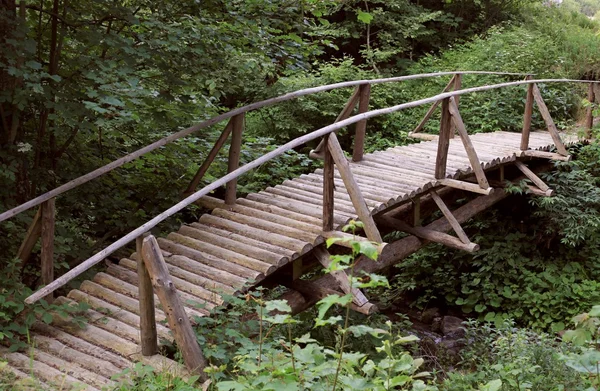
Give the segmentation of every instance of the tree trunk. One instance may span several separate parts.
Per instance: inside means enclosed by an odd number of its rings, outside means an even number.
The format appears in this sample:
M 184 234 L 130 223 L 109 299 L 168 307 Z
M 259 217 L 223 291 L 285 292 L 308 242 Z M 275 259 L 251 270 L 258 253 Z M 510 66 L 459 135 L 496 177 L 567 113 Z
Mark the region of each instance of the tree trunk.
M 14 37 L 14 32 L 17 25 L 16 0 L 0 0 L 0 45 L 3 49 L 0 52 L 0 93 L 4 94 L 6 91 L 13 92 L 17 82 L 16 78 L 8 73 L 7 66 L 16 48 L 6 41 Z M 0 129 L 2 130 L 0 136 L 0 144 L 5 145 L 14 142 L 13 129 L 13 114 L 12 105 L 0 101 Z

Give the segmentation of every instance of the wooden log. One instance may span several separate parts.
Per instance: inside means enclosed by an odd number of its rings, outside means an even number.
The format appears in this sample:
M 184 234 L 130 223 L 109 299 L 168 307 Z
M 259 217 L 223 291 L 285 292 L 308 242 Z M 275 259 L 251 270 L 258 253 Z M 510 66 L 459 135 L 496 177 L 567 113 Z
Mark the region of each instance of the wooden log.
M 231 118 L 232 135 L 229 153 L 228 166 L 228 173 L 231 173 L 239 168 L 239 163 L 241 150 L 242 136 L 244 125 L 244 113 Z M 237 197 L 237 178 L 227 181 L 225 195 L 225 203 L 229 205 L 234 205 Z
M 585 129 L 586 127 L 585 139 L 591 139 L 592 135 L 591 130 L 593 127 L 593 112 L 594 94 L 595 96 L 594 89 L 594 85 L 593 83 L 589 85 L 587 99 L 590 105 L 586 108 Z
M 528 179 L 532 181 L 535 186 L 545 193 L 551 188 L 542 180 L 521 161 L 515 161 L 515 165 Z
M 54 281 L 54 247 L 55 225 L 55 199 L 53 198 L 42 204 L 41 209 L 41 281 L 43 285 L 48 285 Z M 49 294 L 44 297 L 48 301 L 52 300 L 53 294 Z
M 386 191 L 382 192 L 375 188 L 361 185 L 361 189 L 366 200 L 369 202 L 387 203 L 395 199 L 395 193 Z M 316 192 L 322 192 L 323 184 L 322 177 L 319 177 L 311 175 L 303 175 L 300 177 L 295 179 L 294 182 L 299 185 L 309 186 Z M 334 177 L 333 183 L 335 188 L 334 194 L 342 194 L 344 199 L 350 199 L 348 193 L 342 180 Z M 377 190 L 379 194 L 373 194 L 374 190 Z M 335 225 L 335 218 L 334 223 Z
M 183 195 L 187 196 L 193 193 L 196 189 L 210 166 L 222 148 L 230 134 L 232 129 L 232 125 L 233 119 L 230 120 L 213 146 L 211 150 L 197 172 L 185 191 Z
M 41 217 L 41 206 L 34 216 L 30 225 L 28 228 L 25 238 L 20 247 L 17 253 L 17 257 L 24 263 L 28 260 L 31 255 L 32 251 L 34 247 L 41 235 L 42 230 Z
M 523 125 L 521 143 L 520 148 L 523 152 L 529 149 L 529 141 L 533 110 L 534 100 L 533 84 L 529 84 L 527 87 L 527 93 Z
M 549 189 L 545 191 L 533 186 L 529 185 L 527 185 L 528 188 L 528 192 L 535 195 L 545 197 L 550 197 L 554 196 L 554 190 L 550 189 Z
M 334 165 L 334 161 L 329 148 L 324 148 L 325 160 L 324 158 L 323 181 L 323 205 L 322 210 L 323 214 L 322 219 L 322 227 L 323 231 L 329 231 L 333 230 L 334 224 L 334 192 L 335 188 L 334 181 L 334 173 L 335 169 Z M 325 143 L 328 144 L 328 135 L 324 139 Z
M 349 277 L 344 270 L 338 270 L 330 273 L 336 280 L 340 288 L 344 293 L 352 295 L 353 299 L 352 301 L 358 306 L 363 306 L 369 302 L 363 293 L 358 288 L 352 287 Z M 328 251 L 321 247 L 318 247 L 313 250 L 313 253 L 323 267 L 327 268 L 331 267 L 332 262 L 330 258 L 331 256 Z
M 354 139 L 354 147 L 352 161 L 356 162 L 361 161 L 364 153 L 364 145 L 366 130 L 367 120 L 362 120 L 356 124 L 356 127 Z M 365 85 L 360 85 L 360 97 L 358 113 L 363 113 L 368 112 L 369 106 L 370 94 L 371 88 L 369 84 Z
M 204 381 L 206 380 L 206 375 L 203 370 L 208 365 L 200 348 L 193 329 L 182 304 L 177 291 L 169 273 L 158 244 L 156 240 L 153 236 L 149 236 L 143 239 L 142 253 L 142 257 L 145 264 L 152 279 L 153 285 L 166 313 L 169 325 L 172 331 L 178 347 L 182 353 L 183 358 L 187 368 L 192 372 L 196 374 Z
M 287 285 L 288 287 L 301 293 L 309 298 L 309 300 L 304 302 L 305 308 L 299 308 L 292 304 L 292 313 L 296 313 L 307 308 L 308 308 L 318 301 L 328 296 L 333 295 L 341 296 L 345 293 L 331 289 L 324 285 L 318 285 L 306 280 L 296 280 Z M 354 311 L 366 315 L 370 315 L 377 312 L 378 308 L 372 303 L 368 302 L 362 306 L 358 306 L 354 302 L 350 302 L 350 308 Z M 336 281 L 332 275 L 331 277 L 333 281 L 329 280 L 331 282 Z
M 560 135 L 556 126 L 545 103 L 543 99 L 540 91 L 536 84 L 533 84 L 533 92 L 535 101 L 542 116 L 548 128 L 548 130 L 553 140 L 557 150 L 560 155 L 567 156 L 569 154 L 562 141 Z
M 370 242 L 370 240 L 361 236 L 355 235 L 350 234 L 342 231 L 325 231 L 322 236 L 327 239 L 334 238 L 343 239 L 335 242 L 335 244 L 344 247 L 348 248 L 352 248 L 350 242 L 355 241 L 361 242 L 368 241 Z M 383 249 L 387 243 L 377 243 L 373 242 L 373 244 L 377 250 L 380 255 L 383 251 Z
M 331 153 L 332 157 L 345 184 L 351 198 L 357 214 L 364 226 L 365 231 L 370 240 L 380 243 L 382 242 L 381 236 L 374 222 L 358 185 L 352 174 L 349 164 L 337 139 L 336 135 L 333 132 L 328 139 L 328 148 Z
M 460 74 L 456 74 L 455 77 L 453 88 L 454 91 L 457 91 L 461 89 L 462 85 L 462 75 Z M 451 100 L 454 100 L 456 105 L 456 111 L 458 111 L 459 104 L 460 100 L 460 95 L 455 97 L 451 98 Z M 454 134 L 458 131 L 457 126 L 453 121 L 453 128 L 450 137 L 454 139 Z
M 299 201 L 322 208 L 322 196 L 319 196 L 313 193 L 298 191 L 295 189 L 289 189 L 279 186 L 275 186 L 264 190 L 263 194 L 271 194 L 292 200 Z M 351 202 L 345 202 L 342 200 L 338 200 L 334 206 L 336 213 L 341 212 L 348 216 L 354 216 L 355 212 L 354 207 Z
M 449 109 L 452 119 L 461 138 L 463 144 L 466 151 L 472 168 L 474 172 L 480 187 L 484 189 L 490 188 L 486 178 L 485 173 L 482 168 L 476 151 L 472 143 L 460 114 L 456 103 L 453 98 L 450 98 Z
M 408 133 L 408 137 L 409 137 L 422 140 L 425 141 L 433 141 L 438 139 L 438 135 L 422 133 L 410 132 Z
M 548 152 L 535 150 L 528 150 L 523 153 L 523 156 L 528 157 L 547 159 L 552 160 L 556 160 L 568 162 L 572 160 L 572 156 L 571 155 L 565 156 L 555 153 Z
M 317 226 L 322 224 L 321 218 L 319 218 L 295 212 L 279 207 L 275 205 L 270 205 L 257 202 L 246 198 L 242 198 L 237 201 L 241 205 L 271 213 L 291 218 L 295 220 Z M 322 185 L 318 187 L 322 190 Z
M 463 190 L 471 192 L 485 195 L 489 195 L 494 188 L 489 187 L 486 189 L 482 189 L 479 185 L 468 182 L 458 180 L 450 179 L 443 179 L 439 181 L 440 185 L 451 187 L 457 189 Z
M 409 133 L 410 137 L 415 137 L 422 130 L 424 126 L 429 120 L 433 114 L 435 110 L 441 102 L 440 100 L 436 100 L 431 106 L 426 113 L 424 117 L 421 121 L 413 131 Z M 454 74 L 447 85 L 442 91 L 443 94 L 448 91 L 455 86 L 455 81 L 458 74 Z M 431 136 L 438 137 L 433 135 Z M 416 137 L 419 138 L 421 137 Z M 411 135 L 412 132 L 412 136 Z
M 449 143 L 450 135 L 452 131 L 451 124 L 451 116 L 449 110 L 449 99 L 444 99 L 442 102 L 442 111 L 440 127 L 440 133 L 438 141 L 438 147 L 435 168 L 435 178 L 440 179 L 445 178 L 448 155 Z
M 465 244 L 470 244 L 471 242 L 466 234 L 453 214 L 448 208 L 444 202 L 435 190 L 431 190 L 430 194 L 432 198 L 445 217 L 461 241 Z
M 150 356 L 158 353 L 158 340 L 156 324 L 154 296 L 151 280 L 144 262 L 140 259 L 137 264 L 139 301 L 140 315 L 140 335 L 142 356 Z M 142 254 L 143 239 L 149 234 L 145 234 L 136 239 L 136 250 L 138 254 Z
M 303 181 L 301 178 L 296 178 L 292 181 L 285 181 L 285 187 L 292 188 L 313 193 L 317 195 L 323 195 L 323 185 L 319 186 L 314 182 Z M 335 189 L 334 192 L 334 199 L 339 199 L 345 201 L 351 201 L 350 197 L 345 189 L 345 186 L 339 187 L 335 182 L 335 176 L 332 181 Z M 367 196 L 366 192 L 362 192 L 369 207 L 375 207 L 381 204 L 381 200 L 374 200 Z M 319 221 L 319 225 L 322 225 L 322 221 Z
M 472 253 L 479 250 L 479 245 L 471 242 L 466 244 L 457 238 L 442 232 L 432 230 L 420 227 L 412 227 L 408 224 L 400 220 L 384 215 L 377 218 L 377 221 L 383 224 L 398 230 L 403 231 L 429 241 L 442 244 L 449 247 Z

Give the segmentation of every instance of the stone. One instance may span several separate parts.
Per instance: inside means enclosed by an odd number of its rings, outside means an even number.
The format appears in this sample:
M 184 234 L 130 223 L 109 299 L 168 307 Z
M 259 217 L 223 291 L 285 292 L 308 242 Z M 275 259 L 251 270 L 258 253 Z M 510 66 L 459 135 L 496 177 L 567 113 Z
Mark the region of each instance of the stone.
M 431 324 L 435 318 L 439 317 L 440 316 L 440 312 L 439 308 L 435 307 L 431 307 L 433 308 L 429 308 L 422 312 L 420 319 L 423 323 L 427 324 Z
M 459 318 L 452 316 L 444 316 L 442 320 L 441 327 L 441 331 L 444 336 L 452 334 L 454 336 L 462 336 L 464 333 L 463 324 L 463 320 Z

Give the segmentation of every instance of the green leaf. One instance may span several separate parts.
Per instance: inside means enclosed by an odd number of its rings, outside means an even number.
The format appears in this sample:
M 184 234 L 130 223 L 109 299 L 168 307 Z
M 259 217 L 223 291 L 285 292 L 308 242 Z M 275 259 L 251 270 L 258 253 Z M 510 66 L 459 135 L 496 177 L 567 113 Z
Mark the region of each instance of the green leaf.
M 502 386 L 502 382 L 500 379 L 496 379 L 489 382 L 480 388 L 479 391 L 499 391 Z
M 334 295 L 330 295 L 324 298 L 317 303 L 318 309 L 318 313 L 316 321 L 322 321 L 327 312 L 332 306 L 337 304 L 343 306 L 349 304 L 352 300 L 352 295 L 348 294 L 343 296 Z
M 53 318 L 51 314 L 47 312 L 42 315 L 42 321 L 47 324 L 50 324 L 52 322 Z
M 358 20 L 366 24 L 370 24 L 373 19 L 373 15 L 367 12 L 361 11 L 359 11 L 357 17 Z
M 591 311 L 589 313 L 590 316 L 595 317 L 600 317 L 600 305 L 597 305 L 593 306 Z

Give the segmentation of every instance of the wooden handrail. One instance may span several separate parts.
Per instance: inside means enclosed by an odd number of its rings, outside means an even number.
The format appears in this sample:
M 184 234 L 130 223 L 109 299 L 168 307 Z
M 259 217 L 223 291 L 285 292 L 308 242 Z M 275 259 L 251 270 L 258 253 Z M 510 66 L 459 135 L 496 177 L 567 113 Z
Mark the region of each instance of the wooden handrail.
M 439 94 L 434 96 L 381 109 L 374 110 L 353 116 L 337 123 L 329 125 L 297 138 L 279 147 L 257 159 L 237 169 L 199 190 L 144 224 L 135 229 L 60 277 L 50 284 L 34 293 L 24 301 L 29 304 L 35 302 L 49 293 L 54 291 L 101 261 L 109 255 L 134 240 L 139 236 L 153 228 L 171 216 L 185 208 L 211 192 L 251 170 L 258 167 L 266 162 L 310 141 L 320 138 L 337 130 L 364 120 L 431 103 L 453 97 L 508 87 L 541 83 L 563 83 L 568 82 L 587 83 L 594 83 L 596 81 L 564 79 L 540 79 L 538 80 L 527 80 L 475 87 L 466 89 Z
M 261 101 L 232 110 L 158 140 L 142 148 L 62 185 L 52 190 L 0 214 L 0 222 L 11 218 L 20 213 L 68 191 L 103 175 L 121 166 L 163 146 L 198 131 L 240 114 L 294 99 L 304 96 L 337 89 L 351 87 L 356 87 L 367 84 L 379 84 L 436 77 L 458 73 L 463 74 L 473 74 L 523 76 L 527 74 L 479 71 L 456 71 L 452 72 L 441 72 L 368 80 L 363 80 L 337 83 L 328 85 L 304 89 L 289 93 L 273 98 Z

